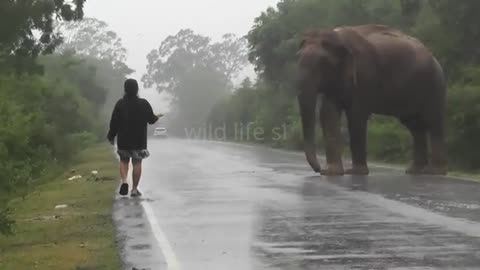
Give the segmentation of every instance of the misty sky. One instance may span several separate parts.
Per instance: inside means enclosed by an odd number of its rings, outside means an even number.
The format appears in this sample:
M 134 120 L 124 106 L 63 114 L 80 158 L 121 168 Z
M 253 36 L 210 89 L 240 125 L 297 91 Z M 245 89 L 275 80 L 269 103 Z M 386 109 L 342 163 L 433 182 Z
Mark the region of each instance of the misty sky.
M 163 39 L 170 35 L 176 34 L 181 28 L 191 28 L 197 33 L 217 39 L 226 33 L 230 32 L 241 36 L 247 34 L 252 27 L 254 18 L 270 6 L 275 6 L 278 0 L 88 0 L 85 7 L 85 16 L 97 18 L 106 22 L 110 25 L 111 29 L 118 33 L 128 51 L 128 65 L 137 71 L 133 76 L 139 80 L 146 70 L 146 55 L 153 49 L 158 47 Z M 156 111 L 163 111 L 164 103 L 150 91 L 144 91 L 141 95 L 147 97 Z

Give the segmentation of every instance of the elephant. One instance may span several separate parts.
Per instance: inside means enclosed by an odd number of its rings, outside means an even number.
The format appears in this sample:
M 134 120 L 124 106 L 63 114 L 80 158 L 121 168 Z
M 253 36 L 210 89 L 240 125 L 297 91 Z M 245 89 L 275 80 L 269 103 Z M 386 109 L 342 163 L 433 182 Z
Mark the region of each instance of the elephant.
M 395 117 L 408 129 L 413 139 L 413 160 L 406 170 L 407 174 L 445 175 L 447 171 L 447 153 L 445 141 L 446 96 L 447 90 L 445 75 L 442 67 L 431 51 L 418 39 L 388 25 L 366 24 L 367 25 L 344 26 L 326 29 L 310 30 L 304 33 L 297 53 L 298 87 L 297 96 L 303 133 L 305 156 L 313 171 L 326 175 L 369 175 L 369 169 L 367 163 L 367 129 L 368 121 L 373 114 Z M 316 156 L 315 133 L 317 106 L 320 97 L 322 102 L 319 112 L 319 116 L 325 144 L 327 164 L 326 169 L 321 169 Z M 345 171 L 342 161 L 340 122 L 344 112 L 347 120 L 352 167 Z

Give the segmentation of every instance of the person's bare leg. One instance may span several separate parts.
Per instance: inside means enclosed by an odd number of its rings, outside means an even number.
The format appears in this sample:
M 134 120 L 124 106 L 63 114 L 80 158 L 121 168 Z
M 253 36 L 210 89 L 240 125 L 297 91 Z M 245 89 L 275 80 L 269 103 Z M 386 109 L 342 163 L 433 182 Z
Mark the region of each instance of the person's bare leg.
M 133 184 L 132 191 L 137 191 L 141 176 L 142 172 L 142 162 L 140 161 L 136 161 L 138 162 L 133 163 L 133 174 L 132 172 Z
M 127 180 L 129 168 L 129 161 L 128 159 L 126 160 L 121 160 L 120 163 L 119 168 L 120 172 L 121 182 L 119 193 L 120 195 L 124 196 L 128 194 L 128 185 Z
M 129 168 L 129 162 L 127 161 L 120 161 L 120 171 L 121 183 L 127 183 L 128 174 Z

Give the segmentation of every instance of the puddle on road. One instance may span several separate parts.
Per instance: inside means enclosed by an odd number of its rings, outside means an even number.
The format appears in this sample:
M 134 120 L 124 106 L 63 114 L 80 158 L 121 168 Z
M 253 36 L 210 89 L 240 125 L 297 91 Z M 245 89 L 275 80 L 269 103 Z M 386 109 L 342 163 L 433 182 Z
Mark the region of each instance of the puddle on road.
M 146 226 L 146 224 L 144 223 L 141 223 L 132 225 L 128 226 L 131 228 L 145 228 Z
M 143 219 L 144 217 L 144 216 L 143 212 L 135 212 L 137 213 L 127 214 L 126 214 L 124 218 L 129 219 Z
M 131 249 L 136 250 L 150 250 L 152 248 L 150 244 L 136 244 L 138 245 L 134 245 L 130 246 Z

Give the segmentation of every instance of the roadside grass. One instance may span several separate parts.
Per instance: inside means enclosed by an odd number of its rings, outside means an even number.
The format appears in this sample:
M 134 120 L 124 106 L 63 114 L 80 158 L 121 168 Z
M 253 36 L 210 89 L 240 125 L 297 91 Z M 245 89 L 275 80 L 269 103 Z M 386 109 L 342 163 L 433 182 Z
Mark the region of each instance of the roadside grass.
M 460 178 L 460 179 L 469 181 L 478 182 L 480 183 L 480 175 L 478 174 L 461 172 L 457 171 L 451 171 L 448 176 L 451 177 L 456 178 Z
M 115 234 L 112 216 L 112 210 L 116 183 L 117 167 L 111 148 L 106 145 L 97 145 L 82 152 L 75 160 L 72 167 L 75 171 L 68 170 L 53 180 L 44 182 L 24 198 L 19 198 L 11 201 L 9 205 L 16 223 L 13 236 L 0 236 L 0 269 L 5 270 L 36 269 L 43 270 L 51 269 L 60 270 L 66 269 L 81 270 L 122 269 L 115 241 Z M 97 170 L 100 181 L 89 179 L 92 170 Z M 84 177 L 71 181 L 67 180 L 70 176 L 79 174 Z M 55 205 L 69 205 L 63 209 L 55 209 Z

